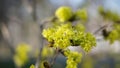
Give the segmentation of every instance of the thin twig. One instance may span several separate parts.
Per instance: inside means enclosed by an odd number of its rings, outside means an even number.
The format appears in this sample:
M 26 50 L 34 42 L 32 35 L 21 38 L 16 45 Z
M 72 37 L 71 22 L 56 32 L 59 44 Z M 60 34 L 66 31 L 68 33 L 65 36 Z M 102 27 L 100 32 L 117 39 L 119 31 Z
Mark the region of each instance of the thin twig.
M 41 30 L 40 35 L 40 40 L 41 38 L 40 42 L 41 46 L 40 44 L 40 51 L 37 59 L 35 64 L 35 68 L 39 68 L 42 56 L 41 58 L 41 55 L 43 47 L 43 39 L 44 39 L 42 35 L 42 31 L 44 26 L 44 24 L 48 23 L 56 19 L 57 18 L 53 17 L 52 18 L 45 20 L 40 23 L 40 32 Z
M 56 52 L 54 56 L 51 64 L 51 68 L 52 68 L 56 60 L 58 55 L 59 55 L 59 50 L 60 49 L 56 48 Z
M 40 34 L 40 39 L 41 37 L 40 44 L 41 44 L 40 47 L 40 51 L 38 57 L 36 61 L 35 68 L 39 68 L 40 65 L 39 65 L 41 61 L 41 56 L 43 48 L 43 38 L 41 32 Z M 40 25 L 40 30 L 42 33 L 43 27 L 43 25 Z
M 100 31 L 108 27 L 108 24 L 106 24 L 104 25 L 98 29 L 94 32 L 92 33 L 95 34 L 96 34 Z
M 46 24 L 52 22 L 56 20 L 56 17 L 51 17 L 51 18 L 43 20 L 41 24 L 41 25 Z

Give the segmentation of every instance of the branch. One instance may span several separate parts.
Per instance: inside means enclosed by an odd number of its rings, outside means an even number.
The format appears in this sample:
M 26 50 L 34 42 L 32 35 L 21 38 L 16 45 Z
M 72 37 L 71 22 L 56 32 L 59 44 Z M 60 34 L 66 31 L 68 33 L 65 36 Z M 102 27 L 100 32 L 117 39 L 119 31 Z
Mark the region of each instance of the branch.
M 41 40 L 40 41 L 41 45 L 40 46 L 40 51 L 38 57 L 36 61 L 35 68 L 40 68 L 40 64 L 41 60 L 42 56 L 41 58 L 43 46 L 43 39 L 42 35 L 43 25 L 40 25 L 40 32 L 41 30 L 40 36 Z
M 56 52 L 54 56 L 51 64 L 51 68 L 52 68 L 55 62 L 57 57 L 59 54 L 59 49 L 57 47 L 56 49 L 55 53 Z
M 92 33 L 95 34 L 96 34 L 102 30 L 103 30 L 108 27 L 108 24 L 106 24 L 104 25 L 98 29 L 94 32 Z
M 50 22 L 54 22 L 57 18 L 53 16 L 54 17 L 52 17 L 48 19 L 46 19 L 42 21 L 41 25 L 46 24 Z
M 57 18 L 53 17 L 52 18 L 45 20 L 40 23 L 40 32 L 41 30 L 40 35 L 40 39 L 41 37 L 40 43 L 41 43 L 40 47 L 40 51 L 38 57 L 36 61 L 35 68 L 40 68 L 41 57 L 42 59 L 41 55 L 43 47 L 43 39 L 44 39 L 42 35 L 42 32 L 44 24 L 45 24 L 53 21 Z

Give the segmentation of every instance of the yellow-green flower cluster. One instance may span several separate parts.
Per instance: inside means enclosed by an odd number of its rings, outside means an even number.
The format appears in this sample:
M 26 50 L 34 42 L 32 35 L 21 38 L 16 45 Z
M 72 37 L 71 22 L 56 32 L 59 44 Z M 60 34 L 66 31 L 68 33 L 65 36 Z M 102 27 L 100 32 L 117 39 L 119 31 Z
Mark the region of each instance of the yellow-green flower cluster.
M 84 29 L 83 25 L 79 24 L 75 25 L 77 26 L 72 26 L 72 24 L 68 23 L 66 24 L 61 24 L 61 25 L 56 27 L 55 29 L 54 27 L 52 28 L 44 29 L 42 34 L 43 34 L 44 37 L 50 42 L 54 42 L 53 45 L 54 47 L 58 47 L 62 49 L 67 47 L 70 46 L 79 46 L 80 45 L 85 51 L 89 51 L 92 47 L 96 45 L 96 41 L 93 35 L 89 33 L 85 33 L 84 30 Z
M 51 30 L 50 31 L 48 27 L 48 29 L 44 29 L 42 35 L 43 33 L 43 36 L 47 39 L 51 39 L 47 41 L 49 41 L 49 42 L 53 41 L 55 43 L 53 45 L 54 47 L 65 48 L 71 45 L 70 40 L 71 38 L 72 40 L 72 36 L 75 34 L 71 31 L 73 31 L 72 28 L 71 24 L 61 24 L 61 25 L 55 28 L 53 27 L 54 28 L 50 28 L 55 30 L 50 33 L 52 34 L 47 33 L 51 31 Z M 46 36 L 47 34 L 48 36 Z M 50 35 L 48 35 L 48 34 L 49 34 Z
M 58 19 L 62 22 L 64 22 L 68 20 L 72 17 L 72 12 L 71 8 L 64 6 L 62 7 L 61 7 L 57 9 L 55 14 Z
M 118 30 L 112 30 L 107 37 L 107 38 L 110 42 L 111 43 L 112 43 L 116 40 L 118 39 L 119 35 L 117 31 Z
M 63 7 L 58 8 L 55 13 L 55 15 L 58 19 L 60 22 L 64 22 L 72 20 L 80 20 L 78 19 L 83 20 L 87 20 L 87 11 L 84 9 L 80 9 L 75 12 L 73 12 L 71 8 L 66 6 L 61 6 Z
M 84 36 L 81 40 L 80 46 L 87 52 L 91 50 L 92 47 L 96 45 L 96 40 L 94 36 L 92 34 L 88 33 L 86 34 L 84 34 Z
M 51 42 L 53 41 L 53 34 L 55 31 L 55 29 L 51 28 L 46 29 L 48 30 L 44 29 L 43 31 L 43 35 L 46 39 L 47 38 L 48 41 Z
M 111 44 L 115 42 L 113 41 L 119 40 L 120 38 L 120 33 L 119 35 L 120 31 L 119 27 L 117 28 L 116 26 L 116 29 L 115 29 L 110 32 L 109 33 L 107 37 L 105 37 L 105 39 L 110 41 Z
M 76 11 L 75 15 L 76 19 L 87 20 L 87 11 L 84 9 L 80 9 Z
M 65 55 L 67 52 L 66 58 L 67 56 L 67 63 L 66 61 L 67 65 L 66 68 L 77 68 L 77 64 L 81 61 L 82 55 L 82 54 L 77 52 L 67 51 L 66 53 L 65 51 Z
M 76 31 L 84 32 L 85 31 L 85 27 L 81 24 L 77 23 L 79 24 L 77 24 L 72 28 Z
M 22 43 L 18 45 L 16 49 L 16 52 L 14 56 L 14 60 L 15 64 L 19 67 L 23 66 L 28 60 L 29 56 L 28 58 L 28 53 L 30 52 L 30 48 L 29 45 L 25 44 L 26 43 Z
M 80 45 L 87 53 L 90 49 L 91 50 L 92 47 L 96 45 L 96 40 L 94 36 L 92 34 L 83 32 L 84 31 L 79 31 L 82 29 L 78 28 L 77 28 L 74 33 L 76 34 L 74 35 L 72 40 L 73 42 L 73 46 L 75 46 Z M 78 29 L 79 29 L 79 30 L 78 31 Z
M 111 44 L 115 42 L 113 41 L 120 40 L 120 15 L 117 13 L 113 12 L 109 10 L 105 10 L 103 7 L 99 7 L 99 11 L 102 16 L 106 19 L 109 19 L 107 20 L 113 21 L 113 30 L 109 32 L 107 32 L 107 34 L 104 38 L 107 40 L 109 40 Z
M 116 22 L 120 20 L 120 15 L 116 13 L 109 10 L 104 10 L 104 8 L 103 7 L 99 7 L 99 13 L 106 19 L 112 20 L 112 21 Z
M 77 64 L 81 61 L 82 55 L 82 54 L 77 52 L 73 52 L 69 50 L 65 50 L 68 48 L 66 47 L 73 46 L 80 46 L 87 52 L 94 46 L 96 45 L 96 41 L 94 36 L 93 35 L 89 33 L 85 33 L 85 29 L 83 25 L 81 24 L 75 24 L 73 23 L 72 25 L 72 22 L 78 22 L 78 20 L 87 20 L 87 13 L 85 9 L 82 9 L 77 11 L 73 13 L 73 12 L 70 7 L 63 6 L 59 8 L 58 8 L 55 13 L 55 18 L 54 16 L 55 20 L 54 21 L 52 20 L 51 22 L 54 22 L 54 25 L 53 25 L 49 28 L 43 30 L 42 34 L 45 39 L 48 39 L 46 40 L 50 43 L 49 45 L 50 47 L 54 47 L 58 49 L 58 52 L 61 52 L 66 58 L 67 56 L 67 60 L 66 64 L 67 64 L 66 68 L 77 68 Z M 46 62 L 42 63 L 41 62 L 42 66 L 41 64 L 42 67 L 40 68 L 48 68 L 49 64 Z M 42 54 L 46 56 L 48 52 L 47 52 L 46 48 L 44 51 L 44 48 L 42 53 L 43 53 L 45 54 Z M 46 67 L 42 65 L 46 63 L 47 65 Z M 31 66 L 31 68 L 34 68 L 34 66 Z

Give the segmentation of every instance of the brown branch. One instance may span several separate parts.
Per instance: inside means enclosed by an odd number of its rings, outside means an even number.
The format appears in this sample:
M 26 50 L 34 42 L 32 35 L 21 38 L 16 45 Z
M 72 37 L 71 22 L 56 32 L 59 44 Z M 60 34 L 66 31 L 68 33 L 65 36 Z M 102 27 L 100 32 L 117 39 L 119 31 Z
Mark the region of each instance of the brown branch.
M 43 44 L 43 39 L 42 35 L 43 25 L 40 25 L 40 32 L 41 30 L 40 36 L 41 40 L 40 41 L 41 45 L 40 46 L 40 51 L 38 57 L 36 61 L 35 68 L 40 68 L 40 64 L 42 56 Z
M 104 25 L 98 29 L 94 32 L 92 33 L 95 34 L 96 34 L 101 31 L 108 27 L 108 24 L 106 24 Z
M 42 55 L 41 55 L 44 44 L 43 46 L 43 39 L 44 39 L 42 35 L 42 31 L 44 26 L 44 24 L 54 21 L 56 18 L 57 17 L 52 17 L 52 18 L 45 20 L 40 23 L 40 32 L 41 30 L 40 35 L 40 40 L 41 38 L 40 43 L 41 43 L 40 47 L 40 51 L 37 59 L 35 64 L 35 68 L 40 68 L 40 64 L 41 60 L 42 56 L 41 58 Z
M 57 47 L 56 49 L 55 53 L 56 52 L 54 56 L 51 64 L 51 68 L 52 68 L 56 60 L 58 55 L 59 55 L 59 49 Z
M 57 19 L 54 15 L 53 17 L 51 17 L 42 21 L 41 25 L 46 24 L 52 22 L 53 22 Z

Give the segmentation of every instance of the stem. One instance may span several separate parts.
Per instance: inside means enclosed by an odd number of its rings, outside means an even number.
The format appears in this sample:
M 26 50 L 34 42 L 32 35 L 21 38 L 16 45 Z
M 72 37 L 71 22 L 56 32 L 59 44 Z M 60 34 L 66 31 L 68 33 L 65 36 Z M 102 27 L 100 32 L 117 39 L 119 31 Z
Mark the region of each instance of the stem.
M 40 32 L 41 30 L 40 35 L 40 43 L 41 43 L 40 47 L 40 51 L 37 59 L 35 64 L 35 68 L 40 68 L 41 57 L 42 59 L 41 55 L 43 47 L 43 39 L 44 39 L 42 35 L 42 32 L 44 24 L 45 24 L 54 20 L 55 18 L 54 17 L 51 19 L 49 19 L 41 22 L 40 27 Z
M 98 29 L 94 32 L 92 33 L 95 34 L 96 34 L 100 31 L 108 27 L 108 24 L 104 25 Z
M 46 24 L 52 22 L 56 20 L 56 17 L 51 17 L 51 18 L 43 20 L 41 24 Z
M 56 52 L 54 56 L 51 64 L 51 68 L 52 68 L 56 60 L 58 55 L 59 55 L 59 50 L 60 49 L 56 48 Z
M 42 58 L 41 55 L 43 47 L 43 39 L 44 39 L 42 35 L 42 32 L 44 24 L 48 23 L 49 22 L 53 21 L 57 18 L 53 17 L 52 18 L 45 20 L 40 23 L 40 32 L 41 30 L 40 35 L 40 43 L 41 43 L 40 47 L 40 51 L 37 59 L 35 64 L 35 68 L 40 68 L 41 58 Z M 36 2 L 36 1 L 35 0 L 35 2 Z M 35 5 L 34 4 L 34 6 L 35 6 Z M 54 61 L 55 61 L 55 60 L 54 59 Z M 53 64 L 54 64 L 54 63 L 53 62 Z
M 43 25 L 40 25 L 40 32 L 41 30 L 40 37 L 41 38 L 40 41 L 41 45 L 40 46 L 40 52 L 36 61 L 35 68 L 40 68 L 40 64 L 41 60 L 42 56 L 41 58 L 43 46 L 43 39 L 42 35 Z

